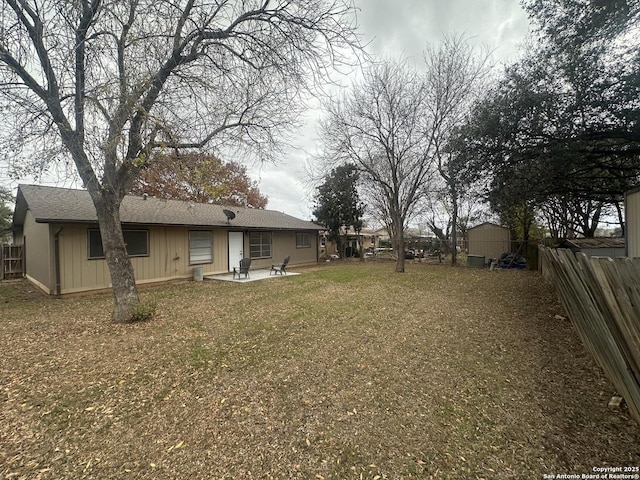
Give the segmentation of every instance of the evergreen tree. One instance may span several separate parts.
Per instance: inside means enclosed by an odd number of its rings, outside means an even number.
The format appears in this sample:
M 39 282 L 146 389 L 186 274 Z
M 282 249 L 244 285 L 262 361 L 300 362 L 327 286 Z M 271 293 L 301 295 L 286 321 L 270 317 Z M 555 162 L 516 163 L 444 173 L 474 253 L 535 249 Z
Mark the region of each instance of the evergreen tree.
M 2 243 L 3 237 L 9 233 L 12 221 L 12 216 L 13 212 L 9 205 L 13 199 L 10 190 L 0 187 L 0 243 Z
M 357 189 L 359 174 L 354 164 L 346 164 L 335 168 L 326 176 L 323 184 L 319 188 L 315 208 L 313 212 L 317 222 L 325 227 L 329 233 L 329 239 L 336 242 L 341 258 L 345 253 L 345 241 L 348 229 L 352 226 L 358 235 L 363 225 L 362 217 L 364 213 L 364 204 L 360 201 Z

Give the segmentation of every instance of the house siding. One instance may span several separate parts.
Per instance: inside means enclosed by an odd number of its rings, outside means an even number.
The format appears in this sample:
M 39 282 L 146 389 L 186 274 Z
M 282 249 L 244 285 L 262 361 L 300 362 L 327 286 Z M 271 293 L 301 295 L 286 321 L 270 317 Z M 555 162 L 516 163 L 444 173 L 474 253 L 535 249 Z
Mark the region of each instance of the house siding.
M 229 272 L 229 231 L 243 232 L 245 256 L 249 253 L 249 234 L 256 231 L 272 233 L 271 258 L 255 259 L 251 268 L 267 268 L 290 255 L 290 265 L 314 263 L 318 260 L 318 225 L 273 210 L 241 209 L 231 207 L 236 215 L 232 224 L 223 206 L 141 197 L 125 196 L 120 211 L 124 229 L 148 231 L 148 255 L 130 257 L 137 284 L 162 282 L 167 280 L 192 278 L 195 268 L 201 269 L 202 276 Z M 14 214 L 14 240 L 25 240 L 26 277 L 49 294 L 65 294 L 110 288 L 110 273 L 104 258 L 89 259 L 89 229 L 98 229 L 95 211 L 87 191 L 21 184 L 18 189 Z M 211 262 L 190 264 L 189 238 L 192 231 L 211 231 L 212 251 Z M 310 245 L 306 248 L 296 248 L 296 232 L 310 232 Z M 197 259 L 208 259 L 208 252 L 201 234 L 197 243 Z M 139 252 L 145 252 L 139 236 L 130 236 L 131 245 Z M 93 256 L 101 255 L 98 245 L 92 245 Z
M 36 223 L 31 211 L 27 211 L 23 228 L 23 233 L 20 244 L 26 245 L 27 257 L 25 274 L 30 281 L 49 294 L 55 293 L 55 280 L 53 260 L 53 243 L 52 239 L 51 228 L 49 224 L 44 224 Z
M 136 278 L 136 282 L 140 284 L 192 277 L 193 265 L 189 264 L 189 229 L 178 227 L 154 227 L 136 226 L 135 229 L 149 230 L 149 256 L 131 258 Z M 87 230 L 96 226 L 71 224 L 64 225 L 60 237 L 60 258 L 61 294 L 106 288 L 111 286 L 109 271 L 105 259 L 88 259 Z M 226 231 L 213 229 L 213 259 L 211 263 L 196 265 L 203 268 L 203 274 L 221 273 L 227 269 L 227 238 Z
M 204 275 L 218 274 L 228 272 L 228 230 L 218 229 L 187 228 L 183 227 L 131 226 L 137 230 L 149 230 L 149 256 L 139 257 L 131 257 L 137 283 L 141 284 L 191 278 L 193 267 L 202 267 Z M 88 259 L 87 231 L 98 226 L 83 224 L 64 224 L 59 234 L 61 295 L 108 288 L 111 284 L 109 271 L 105 259 Z M 295 248 L 295 231 L 273 231 L 272 236 L 272 258 L 255 260 L 251 263 L 253 269 L 268 268 L 275 263 L 279 263 L 287 256 L 291 256 L 290 265 L 317 262 L 317 232 L 311 232 L 311 244 L 309 248 Z M 203 230 L 212 231 L 213 251 L 213 262 L 195 265 L 189 264 L 189 234 L 190 230 Z M 42 245 L 34 247 L 46 252 L 50 235 L 48 234 L 42 236 Z M 47 280 L 49 287 L 48 293 L 54 293 L 55 280 Z M 248 235 L 244 234 L 245 251 L 248 251 Z M 29 251 L 29 262 L 35 262 L 34 254 Z M 51 278 L 55 277 L 53 265 L 50 261 Z M 46 225 L 33 224 L 38 227 L 46 229 Z
M 636 189 L 629 192 L 625 195 L 625 218 L 626 244 L 627 256 L 632 258 L 636 257 L 640 257 L 640 189 Z
M 485 262 L 491 258 L 498 259 L 502 253 L 510 251 L 510 232 L 508 228 L 489 223 L 485 223 L 469 229 L 468 230 L 468 253 L 471 255 L 480 255 L 485 257 Z
M 312 263 L 317 261 L 318 243 L 318 236 L 316 231 L 310 232 L 310 247 L 300 248 L 296 248 L 296 232 L 303 232 L 301 231 L 272 231 L 272 257 L 264 259 L 256 259 L 252 260 L 251 269 L 270 268 L 272 264 L 280 264 L 286 256 L 290 256 L 290 265 Z M 248 251 L 248 236 L 245 234 L 245 251 Z

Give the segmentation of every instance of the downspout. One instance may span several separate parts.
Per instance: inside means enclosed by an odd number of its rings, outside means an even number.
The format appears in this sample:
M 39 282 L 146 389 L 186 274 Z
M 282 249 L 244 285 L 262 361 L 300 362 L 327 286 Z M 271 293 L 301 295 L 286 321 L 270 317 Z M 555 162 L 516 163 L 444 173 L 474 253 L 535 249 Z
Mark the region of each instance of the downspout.
M 59 249 L 60 240 L 59 236 L 64 227 L 60 227 L 54 234 L 54 264 L 55 286 L 55 296 L 61 296 L 61 287 L 60 264 L 60 247 Z

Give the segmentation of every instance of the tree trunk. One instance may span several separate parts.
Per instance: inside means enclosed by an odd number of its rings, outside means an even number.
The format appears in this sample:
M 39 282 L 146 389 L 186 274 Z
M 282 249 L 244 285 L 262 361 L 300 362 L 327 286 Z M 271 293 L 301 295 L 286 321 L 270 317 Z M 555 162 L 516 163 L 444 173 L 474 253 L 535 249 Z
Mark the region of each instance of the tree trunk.
M 395 251 L 397 256 L 396 267 L 395 271 L 398 273 L 403 273 L 405 270 L 404 240 L 404 234 L 403 225 L 402 221 L 398 222 L 396 219 L 396 232 L 394 246 Z
M 452 215 L 451 219 L 452 225 L 451 233 L 452 251 L 452 265 L 455 266 L 457 265 L 457 241 L 458 219 L 458 207 L 456 187 L 452 183 L 451 187 L 452 203 Z
M 341 235 L 337 235 L 336 240 L 335 239 L 336 245 L 337 253 L 340 259 L 344 259 L 345 258 L 345 254 L 342 237 Z
M 361 235 L 361 234 L 360 230 L 356 231 L 356 246 L 359 260 L 364 262 L 364 240 Z
M 404 244 L 403 234 L 399 233 L 396 239 L 395 246 L 397 257 L 395 272 L 399 273 L 403 273 L 405 270 L 405 261 L 404 248 L 403 244 Z
M 108 194 L 102 194 L 99 199 L 94 198 L 105 258 L 110 274 L 114 298 L 114 310 L 112 316 L 113 321 L 122 323 L 131 321 L 132 307 L 140 302 L 136 287 L 134 269 L 127 252 L 123 236 L 119 212 L 120 202 L 114 198 L 109 198 Z
M 621 207 L 620 202 L 616 201 L 615 204 L 616 209 L 620 226 L 621 226 L 621 236 L 625 238 L 625 217 Z
M 602 210 L 602 204 L 599 204 L 594 210 L 590 219 L 588 214 L 586 216 L 584 237 L 588 238 L 592 238 L 595 236 Z

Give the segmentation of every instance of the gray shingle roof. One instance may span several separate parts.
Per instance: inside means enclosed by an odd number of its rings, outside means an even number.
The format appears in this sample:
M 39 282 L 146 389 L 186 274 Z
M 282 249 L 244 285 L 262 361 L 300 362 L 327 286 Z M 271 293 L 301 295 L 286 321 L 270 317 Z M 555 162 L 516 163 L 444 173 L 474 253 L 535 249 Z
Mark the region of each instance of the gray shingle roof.
M 625 238 L 618 238 L 598 237 L 596 238 L 585 238 L 567 239 L 562 242 L 560 246 L 567 245 L 582 249 L 607 248 L 625 248 Z
M 217 226 L 229 228 L 249 228 L 279 230 L 322 230 L 323 228 L 311 222 L 299 219 L 279 211 L 233 207 L 225 207 L 218 205 L 193 203 L 184 201 L 158 199 L 151 197 L 126 196 L 123 200 L 120 212 L 122 224 L 194 226 Z M 27 209 L 31 211 L 37 223 L 96 223 L 97 219 L 95 210 L 89 194 L 86 190 L 80 190 L 54 187 L 30 185 L 19 185 L 14 216 L 14 225 L 23 225 Z M 228 223 L 223 208 L 235 212 L 235 218 Z

